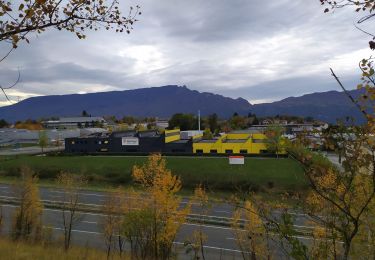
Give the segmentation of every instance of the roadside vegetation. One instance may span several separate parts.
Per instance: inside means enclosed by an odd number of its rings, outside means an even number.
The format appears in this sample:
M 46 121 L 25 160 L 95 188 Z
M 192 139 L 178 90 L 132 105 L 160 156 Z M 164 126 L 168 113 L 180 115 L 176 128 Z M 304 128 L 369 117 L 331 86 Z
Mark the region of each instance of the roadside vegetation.
M 81 259 L 90 260 L 107 259 L 106 253 L 101 250 L 93 249 L 95 248 L 75 247 L 71 247 L 69 251 L 65 251 L 60 247 L 56 245 L 46 245 L 31 243 L 29 243 L 22 241 L 15 242 L 6 238 L 0 238 L 0 245 L 1 259 L 23 260 L 27 259 L 50 260 L 52 256 L 53 260 L 64 260 L 68 259 L 77 260 Z M 110 258 L 114 260 L 119 259 L 130 259 L 130 257 L 124 256 L 113 256 Z

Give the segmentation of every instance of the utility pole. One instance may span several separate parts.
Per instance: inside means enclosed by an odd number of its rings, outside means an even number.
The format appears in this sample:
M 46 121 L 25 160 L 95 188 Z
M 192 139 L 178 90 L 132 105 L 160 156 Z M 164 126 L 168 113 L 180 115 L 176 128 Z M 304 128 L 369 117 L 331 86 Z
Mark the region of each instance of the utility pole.
M 198 130 L 201 131 L 200 120 L 200 110 L 198 110 Z

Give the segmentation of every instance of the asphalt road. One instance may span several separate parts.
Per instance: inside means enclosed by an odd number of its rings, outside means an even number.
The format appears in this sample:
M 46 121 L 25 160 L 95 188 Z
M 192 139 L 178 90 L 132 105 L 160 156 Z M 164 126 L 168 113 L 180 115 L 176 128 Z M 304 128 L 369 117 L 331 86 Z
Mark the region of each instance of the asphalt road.
M 0 155 L 8 156 L 13 155 L 31 155 L 38 154 L 42 153 L 42 151 L 40 147 L 36 146 L 33 146 L 31 147 L 16 148 L 2 149 L 0 151 Z M 47 147 L 43 149 L 43 152 L 63 151 L 65 149 L 64 146 L 60 146 L 58 147 Z
M 232 228 L 223 226 L 205 225 L 201 225 L 190 223 L 185 223 L 181 228 L 175 240 L 176 249 L 179 253 L 179 259 L 191 259 L 190 256 L 185 254 L 183 248 L 183 244 L 192 234 L 197 229 L 202 228 L 207 237 L 207 241 L 205 244 L 205 251 L 207 255 L 207 259 L 242 259 L 241 254 L 235 240 Z M 105 248 L 104 240 L 102 234 L 100 224 L 103 219 L 103 214 L 91 213 L 81 213 L 82 219 L 74 226 L 73 237 L 73 244 L 98 248 Z M 62 232 L 62 210 L 45 208 L 43 215 L 43 224 L 52 227 L 56 236 Z M 103 205 L 107 194 L 103 192 L 81 191 L 80 195 L 81 203 L 94 206 Z M 233 209 L 232 205 L 221 203 L 223 204 L 214 204 L 209 213 L 211 217 L 232 217 Z M 41 200 L 62 201 L 62 194 L 61 190 L 49 188 L 40 188 Z M 10 230 L 12 215 L 16 206 L 12 205 L 3 205 L 4 221 L 5 232 Z M 8 199 L 13 197 L 12 185 L 0 184 L 0 196 Z M 295 213 L 297 222 L 302 226 L 306 223 L 306 215 Z M 274 243 L 273 247 L 276 255 L 280 254 L 280 250 L 277 247 L 277 243 Z M 198 214 L 200 213 L 197 205 L 193 205 L 193 213 Z M 310 239 L 305 237 L 298 237 L 299 239 L 308 243 Z M 182 204 L 188 203 L 186 198 L 182 200 Z M 276 258 L 282 259 L 281 254 Z
M 102 206 L 106 201 L 107 193 L 103 192 L 83 190 L 79 192 L 79 202 L 84 204 L 96 206 Z M 217 217 L 225 217 L 230 218 L 233 214 L 233 206 L 223 203 L 213 203 L 211 208 L 209 211 L 209 215 Z M 63 201 L 63 193 L 61 190 L 54 188 L 46 188 L 42 187 L 40 190 L 40 196 L 42 200 L 55 201 Z M 11 185 L 4 184 L 0 184 L 0 196 L 9 197 L 14 197 L 13 189 Z M 193 213 L 199 214 L 200 212 L 198 205 L 193 203 L 192 208 Z M 190 199 L 186 198 L 182 198 L 181 202 L 181 206 L 186 205 Z

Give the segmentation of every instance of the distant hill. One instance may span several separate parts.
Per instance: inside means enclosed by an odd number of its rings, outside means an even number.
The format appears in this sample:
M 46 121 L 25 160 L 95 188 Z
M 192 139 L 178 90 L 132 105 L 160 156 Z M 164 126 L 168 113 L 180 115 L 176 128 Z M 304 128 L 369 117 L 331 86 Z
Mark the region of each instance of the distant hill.
M 252 112 L 259 116 L 289 115 L 300 116 L 305 117 L 310 116 L 316 119 L 331 123 L 335 123 L 339 119 L 344 119 L 347 117 L 354 117 L 357 123 L 361 123 L 365 122 L 365 119 L 361 113 L 343 92 L 333 91 L 308 94 L 298 97 L 289 97 L 280 101 L 269 103 L 257 104 L 252 107 Z M 358 90 L 348 91 L 353 97 L 357 98 L 360 94 Z
M 10 122 L 14 122 L 18 120 L 35 119 L 50 117 L 77 116 L 84 110 L 88 111 L 91 115 L 96 116 L 114 115 L 118 117 L 129 115 L 143 117 L 147 116 L 168 117 L 176 113 L 196 113 L 199 109 L 203 116 L 214 113 L 225 118 L 230 117 L 235 112 L 246 115 L 249 111 L 259 116 L 292 115 L 304 117 L 308 116 L 328 122 L 336 122 L 336 118 L 344 118 L 349 115 L 356 118 L 359 123 L 365 120 L 354 106 L 342 92 L 332 91 L 310 94 L 299 97 L 290 97 L 276 102 L 252 105 L 246 100 L 241 98 L 235 99 L 215 94 L 195 91 L 184 87 L 172 85 L 160 87 L 146 88 L 131 90 L 69 95 L 39 96 L 27 99 L 16 104 L 0 108 L 0 117 Z M 353 96 L 358 96 L 358 91 L 352 91 Z
M 176 113 L 192 113 L 197 114 L 199 109 L 203 115 L 215 113 L 222 117 L 229 117 L 235 112 L 242 114 L 247 114 L 251 106 L 247 100 L 240 98 L 234 99 L 210 93 L 203 93 L 183 87 L 175 86 L 168 86 L 119 91 L 105 92 L 85 94 L 61 95 L 33 97 L 10 106 L 0 107 L 0 117 L 10 122 L 31 118 L 34 119 L 45 117 L 58 116 L 79 116 L 84 109 L 94 116 L 114 115 L 118 117 L 129 115 L 142 117 L 149 116 L 168 117 Z

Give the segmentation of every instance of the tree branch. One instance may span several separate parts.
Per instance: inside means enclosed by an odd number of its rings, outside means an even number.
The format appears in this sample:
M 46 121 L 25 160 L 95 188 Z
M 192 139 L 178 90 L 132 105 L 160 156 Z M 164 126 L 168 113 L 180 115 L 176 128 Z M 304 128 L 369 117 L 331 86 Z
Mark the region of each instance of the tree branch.
M 330 68 L 332 75 L 338 83 L 344 92 L 346 96 L 350 99 L 359 110 L 366 118 L 366 120 L 368 115 L 367 112 L 365 110 L 361 108 L 361 106 L 357 103 L 359 102 L 355 100 L 346 89 L 341 82 L 334 72 L 332 68 Z

